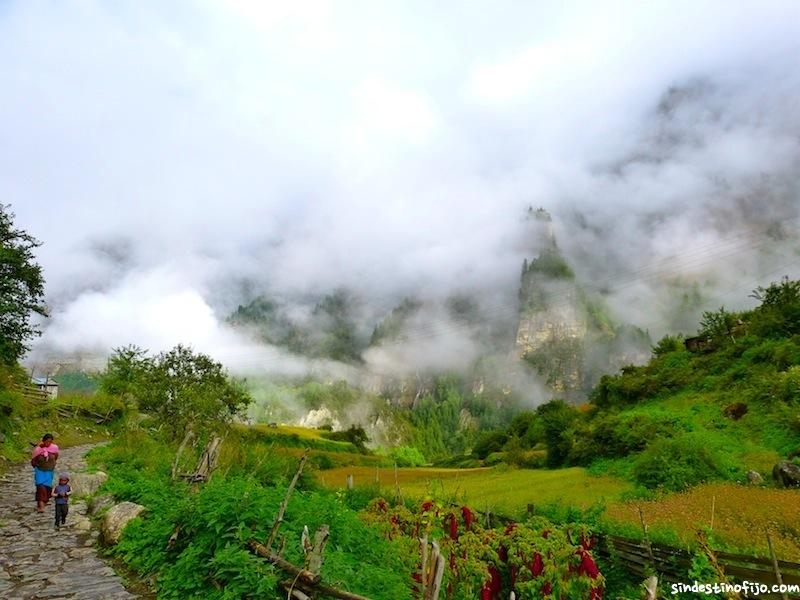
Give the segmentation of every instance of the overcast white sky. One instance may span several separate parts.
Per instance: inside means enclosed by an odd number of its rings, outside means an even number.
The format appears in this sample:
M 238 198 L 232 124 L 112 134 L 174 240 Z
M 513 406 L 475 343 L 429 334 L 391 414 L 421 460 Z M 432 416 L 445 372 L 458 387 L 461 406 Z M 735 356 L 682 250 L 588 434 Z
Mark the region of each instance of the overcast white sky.
M 520 216 L 529 204 L 545 206 L 555 215 L 561 245 L 588 281 L 608 279 L 609 300 L 618 314 L 658 331 L 672 307 L 656 301 L 676 281 L 698 281 L 728 306 L 760 282 L 797 272 L 795 243 L 763 247 L 761 234 L 770 223 L 798 217 L 800 152 L 800 3 L 795 1 L 713 2 L 347 2 L 222 1 L 216 2 L 54 2 L 26 0 L 0 2 L 0 202 L 11 203 L 19 225 L 39 237 L 53 315 L 41 343 L 64 351 L 105 349 L 132 341 L 159 350 L 183 340 L 211 352 L 231 339 L 218 320 L 242 298 L 243 285 L 292 298 L 345 285 L 380 303 L 422 290 L 434 296 L 466 289 L 513 299 L 521 259 L 531 251 Z

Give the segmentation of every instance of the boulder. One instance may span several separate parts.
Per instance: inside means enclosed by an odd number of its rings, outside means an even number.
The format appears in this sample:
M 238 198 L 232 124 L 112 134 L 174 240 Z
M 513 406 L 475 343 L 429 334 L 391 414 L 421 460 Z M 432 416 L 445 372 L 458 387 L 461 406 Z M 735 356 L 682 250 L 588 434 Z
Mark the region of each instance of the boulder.
M 124 529 L 130 521 L 137 517 L 145 508 L 141 505 L 130 502 L 123 502 L 110 508 L 104 515 L 101 527 L 101 531 L 104 542 L 108 545 L 114 545 L 118 543 L 122 535 Z
M 773 477 L 778 484 L 783 487 L 800 487 L 800 466 L 789 461 L 783 461 L 773 466 Z
M 759 485 L 763 483 L 763 478 L 760 473 L 756 472 L 757 471 L 749 470 L 746 475 L 748 483 L 752 485 Z
M 89 500 L 87 506 L 88 514 L 93 516 L 98 514 L 114 504 L 114 497 L 109 494 L 101 494 L 103 495 L 94 496 Z
M 725 407 L 723 411 L 723 415 L 734 420 L 738 420 L 742 418 L 748 411 L 747 405 L 741 402 L 736 402 Z
M 93 473 L 77 473 L 73 475 L 70 481 L 73 496 L 89 496 L 95 493 L 100 486 L 106 481 L 108 477 L 106 473 L 100 471 Z

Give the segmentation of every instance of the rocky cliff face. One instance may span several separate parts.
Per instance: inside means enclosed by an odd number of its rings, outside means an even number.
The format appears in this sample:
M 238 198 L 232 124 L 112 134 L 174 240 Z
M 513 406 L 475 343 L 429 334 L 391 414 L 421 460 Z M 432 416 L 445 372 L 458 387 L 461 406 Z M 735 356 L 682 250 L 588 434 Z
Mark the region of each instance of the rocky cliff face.
M 528 211 L 534 232 L 534 247 L 538 248 L 538 255 L 529 264 L 526 259 L 522 269 L 519 297 L 520 309 L 514 352 L 523 363 L 534 370 L 553 393 L 567 399 L 581 401 L 603 372 L 615 372 L 623 364 L 645 360 L 649 354 L 649 338 L 642 332 L 629 327 L 613 325 L 605 315 L 600 300 L 588 297 L 582 290 L 571 268 L 559 250 L 552 227 L 551 217 L 545 210 Z
M 522 270 L 519 295 L 520 311 L 515 343 L 515 352 L 518 358 L 534 368 L 551 390 L 560 394 L 576 391 L 581 388 L 583 376 L 583 346 L 587 333 L 588 325 L 580 301 L 580 294 L 574 275 L 558 249 L 552 227 L 551 217 L 546 211 L 540 209 L 536 211 L 529 210 L 528 217 L 534 229 L 534 244 L 539 250 L 538 256 L 529 263 L 525 260 Z

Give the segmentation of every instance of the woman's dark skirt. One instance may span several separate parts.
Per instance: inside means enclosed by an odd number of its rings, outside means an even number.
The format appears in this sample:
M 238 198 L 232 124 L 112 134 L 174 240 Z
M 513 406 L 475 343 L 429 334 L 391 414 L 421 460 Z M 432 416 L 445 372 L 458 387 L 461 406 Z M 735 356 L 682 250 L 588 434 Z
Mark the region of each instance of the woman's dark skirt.
M 52 487 L 43 485 L 37 485 L 36 487 L 35 498 L 36 502 L 47 503 L 50 499 Z

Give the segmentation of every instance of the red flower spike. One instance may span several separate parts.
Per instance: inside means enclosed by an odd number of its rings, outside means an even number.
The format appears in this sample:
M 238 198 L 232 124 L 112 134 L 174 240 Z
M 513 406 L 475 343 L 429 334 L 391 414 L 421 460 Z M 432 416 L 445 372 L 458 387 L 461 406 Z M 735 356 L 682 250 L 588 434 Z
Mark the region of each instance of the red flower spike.
M 456 517 L 454 513 L 451 513 L 445 517 L 446 521 L 449 520 L 449 534 L 451 539 L 455 541 L 458 537 Z
M 467 531 L 471 531 L 471 527 L 474 519 L 474 516 L 471 510 L 468 507 L 464 506 L 460 509 L 465 523 L 465 527 Z
M 543 571 L 543 562 L 541 554 L 537 551 L 534 556 L 534 559 L 530 567 L 531 574 L 535 577 L 538 577 Z

